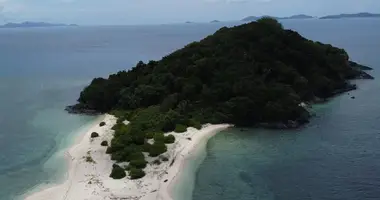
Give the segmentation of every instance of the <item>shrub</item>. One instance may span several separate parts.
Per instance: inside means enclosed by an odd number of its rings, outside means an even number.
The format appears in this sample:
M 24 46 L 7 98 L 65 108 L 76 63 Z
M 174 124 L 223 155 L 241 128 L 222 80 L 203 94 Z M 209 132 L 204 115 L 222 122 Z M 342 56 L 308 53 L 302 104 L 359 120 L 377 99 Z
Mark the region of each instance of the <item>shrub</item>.
M 162 156 L 161 159 L 162 161 L 167 162 L 169 160 L 166 156 Z
M 194 119 L 190 119 L 188 123 L 189 126 L 192 127 L 193 127 L 199 130 L 203 127 L 202 126 L 200 122 Z
M 105 122 L 101 122 L 99 125 L 100 127 L 101 125 L 101 127 L 106 125 L 106 123 Z
M 142 169 L 146 167 L 147 163 L 144 159 L 139 159 L 137 160 L 131 160 L 129 166 L 130 164 L 132 168 L 133 167 L 137 169 Z
M 130 154 L 128 155 L 130 156 L 128 156 L 126 161 L 137 160 L 142 160 L 140 159 L 144 160 L 145 157 L 144 156 L 142 152 L 140 151 L 136 152 L 134 152 Z
M 157 142 L 164 142 L 165 141 L 165 137 L 163 133 L 156 133 L 154 136 L 154 141 Z
M 151 147 L 149 152 L 149 156 L 154 157 L 156 157 L 167 151 L 167 148 L 165 144 L 160 142 L 155 142 Z
M 148 143 L 144 143 L 142 146 L 142 151 L 145 152 L 149 152 L 152 145 Z
M 174 136 L 170 134 L 171 135 L 166 136 L 164 142 L 168 144 L 171 144 L 175 142 L 175 137 Z
M 102 141 L 101 144 L 101 146 L 108 146 L 108 142 L 106 141 Z M 107 149 L 108 151 L 108 148 Z
M 96 163 L 91 156 L 92 155 L 88 155 L 85 157 L 86 161 L 87 162 L 92 163 Z
M 91 138 L 94 138 L 99 137 L 99 134 L 96 132 L 92 132 L 91 134 Z
M 158 159 L 157 159 L 153 161 L 153 164 L 158 165 L 162 164 L 160 163 L 162 162 Z
M 175 132 L 178 133 L 182 133 L 187 131 L 187 127 L 181 124 L 177 124 L 175 128 Z
M 141 169 L 131 168 L 129 171 L 130 178 L 133 179 L 137 179 L 141 178 L 145 176 L 145 172 Z
M 112 147 L 108 147 L 106 150 L 106 154 L 111 154 L 112 152 Z
M 122 169 L 119 165 L 115 164 L 114 163 L 111 174 L 110 175 L 111 178 L 116 179 L 121 179 L 125 177 L 126 175 L 126 174 L 123 168 Z
M 148 132 L 150 133 L 146 133 L 145 138 L 150 139 L 152 139 L 153 138 L 155 134 L 152 132 Z

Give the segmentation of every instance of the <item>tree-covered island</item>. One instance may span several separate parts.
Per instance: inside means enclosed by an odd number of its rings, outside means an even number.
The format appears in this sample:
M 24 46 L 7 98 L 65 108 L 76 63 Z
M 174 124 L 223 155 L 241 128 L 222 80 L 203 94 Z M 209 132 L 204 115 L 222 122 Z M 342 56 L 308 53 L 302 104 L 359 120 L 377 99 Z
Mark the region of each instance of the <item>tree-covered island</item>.
M 261 126 L 275 128 L 294 128 L 308 122 L 310 116 L 309 111 L 302 106 L 303 102 L 310 103 L 326 99 L 342 92 L 356 89 L 356 85 L 349 83 L 350 79 L 363 78 L 372 79 L 372 77 L 363 71 L 370 69 L 351 61 L 345 50 L 326 44 L 309 40 L 294 31 L 284 29 L 280 23 L 270 18 L 263 18 L 256 21 L 230 28 L 224 27 L 200 41 L 191 43 L 158 61 L 140 62 L 129 71 L 123 71 L 110 75 L 108 79 L 96 78 L 82 91 L 77 104 L 66 109 L 71 112 L 85 112 L 98 113 L 112 112 L 120 119 L 114 127 L 114 138 L 107 150 L 113 160 L 120 162 L 129 161 L 128 169 L 131 178 L 138 178 L 145 175 L 143 169 L 146 165 L 142 151 L 153 157 L 157 157 L 157 165 L 163 160 L 158 156 L 166 151 L 166 143 L 174 143 L 175 137 L 162 134 L 169 131 L 184 132 L 188 126 L 199 128 L 206 123 L 228 123 L 240 126 Z M 115 165 L 115 173 L 122 170 Z M 129 125 L 123 124 L 124 120 L 131 121 Z

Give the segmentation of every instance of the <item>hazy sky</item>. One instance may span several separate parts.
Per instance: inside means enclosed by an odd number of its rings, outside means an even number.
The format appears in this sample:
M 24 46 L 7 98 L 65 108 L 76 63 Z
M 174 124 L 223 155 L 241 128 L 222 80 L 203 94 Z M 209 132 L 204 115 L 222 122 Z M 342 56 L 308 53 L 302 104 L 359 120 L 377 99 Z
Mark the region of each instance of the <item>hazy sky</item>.
M 15 22 L 28 20 L 33 21 L 41 21 L 86 24 L 145 24 L 170 23 L 189 21 L 210 21 L 214 19 L 223 20 L 237 20 L 250 15 L 269 15 L 284 16 L 303 13 L 318 16 L 330 14 L 360 12 L 364 11 L 369 12 L 380 12 L 380 0 L 0 0 L 0 23 L 9 22 Z

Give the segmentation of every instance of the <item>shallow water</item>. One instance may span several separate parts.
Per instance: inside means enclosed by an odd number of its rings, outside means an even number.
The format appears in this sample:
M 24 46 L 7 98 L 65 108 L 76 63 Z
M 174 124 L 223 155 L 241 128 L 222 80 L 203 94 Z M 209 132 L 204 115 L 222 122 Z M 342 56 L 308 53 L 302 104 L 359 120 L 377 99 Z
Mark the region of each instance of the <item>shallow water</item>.
M 195 188 L 192 196 L 194 200 L 282 200 L 286 199 L 299 200 L 312 199 L 321 200 L 359 200 L 380 199 L 380 124 L 380 84 L 377 79 L 373 81 L 357 81 L 359 89 L 335 98 L 326 104 L 318 105 L 314 108 L 316 115 L 307 126 L 298 130 L 276 131 L 257 129 L 252 129 L 242 132 L 238 129 L 230 129 L 219 134 L 210 140 L 207 147 L 207 157 L 200 166 L 196 174 Z M 319 20 L 307 21 L 287 21 L 284 26 L 295 29 L 307 37 L 336 45 L 346 49 L 349 53 L 352 59 L 371 66 L 375 69 L 372 74 L 378 77 L 380 69 L 380 58 L 377 53 L 380 48 L 380 20 Z M 355 95 L 355 99 L 350 98 Z

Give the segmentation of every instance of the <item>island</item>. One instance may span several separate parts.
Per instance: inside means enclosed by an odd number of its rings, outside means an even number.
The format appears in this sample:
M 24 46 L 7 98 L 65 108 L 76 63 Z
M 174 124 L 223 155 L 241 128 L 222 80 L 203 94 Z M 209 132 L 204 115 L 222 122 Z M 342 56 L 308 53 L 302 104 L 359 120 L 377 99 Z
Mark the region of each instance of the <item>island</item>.
M 331 15 L 330 15 L 322 17 L 319 18 L 322 19 L 333 19 L 350 18 L 379 18 L 380 16 L 380 14 L 376 14 L 372 13 L 362 12 L 364 13 L 348 14 Z
M 42 27 L 51 27 L 68 26 L 79 26 L 75 24 L 55 24 L 43 22 L 33 22 L 25 21 L 27 22 L 17 23 L 8 23 L 1 26 L 0 27 L 1 28 L 25 28 Z
M 303 14 L 298 14 L 300 15 L 295 15 L 287 17 L 282 17 L 266 16 L 257 17 L 255 16 L 249 16 L 242 19 L 241 21 L 254 21 L 264 17 L 268 17 L 279 20 L 296 19 L 312 19 L 315 17 Z
M 213 20 L 209 23 L 219 23 L 221 21 L 217 20 Z
M 292 30 L 287 30 L 275 19 L 266 17 L 253 22 L 229 28 L 225 27 L 199 41 L 193 42 L 157 61 L 139 62 L 132 69 L 115 73 L 106 78 L 95 78 L 80 94 L 77 105 L 67 107 L 67 111 L 77 113 L 102 114 L 95 123 L 83 136 L 80 143 L 72 147 L 67 153 L 70 166 L 68 180 L 62 185 L 51 187 L 30 196 L 25 200 L 52 200 L 64 197 L 71 200 L 94 199 L 130 199 L 153 200 L 159 199 L 172 200 L 172 188 L 178 181 L 186 160 L 199 148 L 205 148 L 205 141 L 217 133 L 232 126 L 241 127 L 259 127 L 283 129 L 298 128 L 307 123 L 312 116 L 307 106 L 358 87 L 349 80 L 356 79 L 372 79 L 373 77 L 364 71 L 370 68 L 349 60 L 349 56 L 345 50 L 326 44 L 309 40 Z
M 300 15 L 295 15 L 288 17 L 280 17 L 276 19 L 312 19 L 315 17 L 303 14 L 298 14 Z

